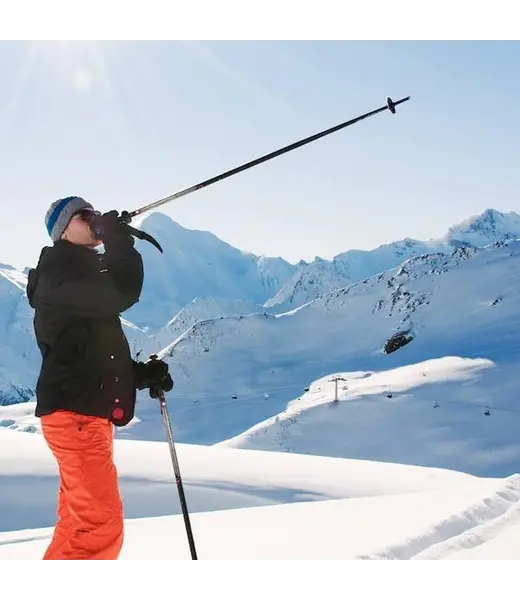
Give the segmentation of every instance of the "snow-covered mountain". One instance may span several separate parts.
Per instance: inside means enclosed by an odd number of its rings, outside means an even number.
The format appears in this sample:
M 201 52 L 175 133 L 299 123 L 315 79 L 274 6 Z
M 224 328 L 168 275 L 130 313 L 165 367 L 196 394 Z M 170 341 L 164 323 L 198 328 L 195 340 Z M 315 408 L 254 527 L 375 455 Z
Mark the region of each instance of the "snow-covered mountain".
M 220 301 L 240 301 L 266 307 L 271 312 L 286 312 L 322 295 L 397 266 L 408 258 L 431 252 L 450 252 L 462 245 L 476 245 L 480 247 L 502 240 L 520 237 L 520 215 L 490 209 L 454 226 L 441 239 L 422 241 L 409 238 L 382 245 L 372 250 L 350 250 L 335 257 L 331 261 L 318 257 L 309 263 L 303 260 L 293 265 L 281 258 L 260 256 L 234 248 L 210 232 L 186 229 L 164 214 L 156 212 L 144 217 L 138 224 L 140 228 L 157 238 L 164 250 L 164 256 L 146 242 L 136 242 L 144 258 L 146 271 L 144 288 L 141 302 L 124 315 L 130 321 L 155 333 L 172 320 L 177 313 L 196 299 L 216 298 Z M 226 316 L 230 313 L 225 310 L 220 316 Z
M 480 250 L 456 249 L 452 255 L 435 254 L 410 259 L 401 266 L 320 298 L 289 313 L 280 315 L 256 314 L 200 321 L 161 353 L 170 363 L 176 382 L 174 398 L 178 439 L 196 443 L 214 443 L 236 435 L 255 424 L 283 411 L 289 399 L 298 398 L 312 381 L 334 372 L 384 370 L 443 356 L 489 358 L 499 365 L 497 382 L 502 386 L 499 402 L 509 402 L 516 398 L 518 381 L 514 376 L 520 344 L 516 333 L 520 323 L 518 274 L 520 270 L 520 242 L 513 241 L 506 245 L 499 244 Z M 162 434 L 158 415 L 152 415 L 156 408 L 143 400 L 137 414 L 144 422 L 134 424 L 132 435 L 146 437 Z M 387 342 L 393 338 L 398 346 L 399 336 L 412 341 L 394 352 Z M 502 381 L 507 365 L 514 365 Z
M 25 298 L 25 290 L 27 279 L 26 274 L 16 270 L 8 265 L 0 264 L 0 405 L 26 401 L 32 397 L 35 378 L 37 377 L 37 370 L 39 362 L 39 351 L 33 341 L 32 326 L 33 314 Z
M 218 298 L 224 300 L 252 302 L 261 305 L 279 290 L 282 284 L 298 267 L 280 258 L 260 257 L 233 247 L 209 232 L 186 229 L 164 214 L 152 213 L 139 223 L 141 229 L 154 236 L 164 249 L 163 255 L 147 242 L 138 241 L 137 246 L 143 257 L 145 265 L 145 282 L 140 303 L 125 313 L 126 318 L 137 325 L 155 330 L 162 328 L 181 310 L 196 298 Z
M 446 356 L 386 370 L 332 373 L 311 383 L 308 391 L 288 404 L 285 410 L 253 426 L 241 434 L 218 444 L 223 447 L 330 456 L 415 464 L 423 466 L 446 466 L 474 474 L 497 476 L 517 471 L 520 452 L 520 440 L 515 433 L 520 423 L 520 405 L 517 394 L 519 381 L 517 361 L 495 362 L 489 359 Z
M 313 262 L 301 266 L 285 283 L 276 295 L 266 302 L 266 306 L 278 312 L 290 310 L 327 293 L 395 267 L 407 259 L 433 252 L 450 253 L 455 249 L 462 246 L 481 247 L 503 240 L 520 238 L 520 215 L 514 212 L 504 213 L 489 208 L 481 214 L 472 217 L 450 228 L 446 234 L 440 238 L 424 241 L 408 238 L 383 245 L 371 250 L 352 250 L 339 254 L 330 261 L 317 257 Z
M 487 209 L 482 214 L 473 216 L 450 228 L 445 236 L 441 240 L 452 246 L 463 245 L 469 245 L 478 247 L 482 247 L 499 240 L 516 239 L 520 238 L 520 215 L 512 211 L 505 213 L 492 209 Z
M 163 327 L 154 333 L 150 333 L 146 342 L 141 341 L 146 353 L 158 352 L 189 329 L 198 322 L 213 319 L 231 316 L 236 316 L 268 311 L 262 305 L 246 300 L 232 300 L 217 298 L 195 298 L 184 307 Z

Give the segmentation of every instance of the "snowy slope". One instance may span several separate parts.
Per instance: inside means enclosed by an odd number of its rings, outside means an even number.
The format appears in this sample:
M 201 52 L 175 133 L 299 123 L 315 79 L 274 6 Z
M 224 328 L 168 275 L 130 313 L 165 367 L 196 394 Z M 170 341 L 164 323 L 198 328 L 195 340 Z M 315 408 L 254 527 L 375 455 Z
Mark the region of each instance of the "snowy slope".
M 443 489 L 451 485 L 469 483 L 479 480 L 473 476 L 439 469 L 422 469 L 404 465 L 389 465 L 324 457 L 301 457 L 296 455 L 177 444 L 176 448 L 190 510 L 197 512 L 307 501 L 375 496 L 382 494 L 396 494 Z M 0 429 L 0 531 L 49 526 L 54 523 L 56 492 L 58 477 L 55 461 L 41 435 Z M 176 492 L 170 456 L 163 429 L 162 441 L 158 442 L 127 440 L 116 434 L 115 457 L 128 518 L 180 513 L 180 507 Z M 170 408 L 172 421 L 176 410 Z M 30 493 L 37 488 L 39 493 Z
M 464 221 L 451 227 L 446 234 L 440 238 L 426 241 L 421 241 L 409 238 L 383 245 L 371 250 L 350 250 L 337 256 L 331 261 L 319 258 L 307 265 L 303 265 L 282 287 L 276 295 L 267 301 L 266 305 L 280 312 L 290 310 L 332 291 L 396 267 L 407 259 L 434 252 L 451 254 L 453 250 L 462 246 L 483 247 L 504 240 L 520 238 L 520 215 L 514 212 L 504 213 L 489 208 L 480 215 L 475 215 Z
M 216 298 L 247 301 L 262 304 L 276 292 L 296 267 L 279 258 L 260 257 L 233 247 L 209 232 L 186 229 L 162 213 L 152 213 L 139 223 L 141 229 L 153 235 L 164 248 L 163 255 L 147 242 L 138 241 L 137 246 L 143 257 L 145 265 L 145 283 L 140 303 L 125 313 L 126 318 L 137 325 L 154 329 L 162 327 L 195 298 Z
M 222 317 L 245 315 L 259 312 L 264 313 L 267 309 L 261 305 L 247 300 L 233 300 L 217 298 L 199 298 L 197 297 L 183 308 L 163 327 L 156 332 L 150 334 L 147 342 L 142 342 L 147 351 L 158 352 L 193 326 L 200 321 Z
M 172 396 L 179 439 L 195 443 L 215 443 L 235 436 L 252 426 L 283 411 L 288 400 L 298 398 L 312 381 L 335 372 L 384 370 L 443 356 L 487 358 L 496 364 L 478 398 L 479 402 L 512 406 L 517 394 L 518 378 L 516 364 L 520 345 L 517 338 L 520 298 L 518 282 L 520 267 L 520 243 L 516 241 L 476 251 L 456 250 L 453 256 L 434 255 L 410 260 L 400 267 L 314 301 L 293 312 L 277 316 L 257 314 L 200 322 L 164 350 L 163 355 L 169 362 L 177 384 Z M 140 421 L 130 428 L 128 435 L 156 439 L 160 424 L 155 405 L 144 397 L 136 412 Z M 412 462 L 442 460 L 447 467 L 465 460 L 454 448 L 433 456 L 429 445 L 417 447 L 410 445 L 404 448 L 413 455 Z M 382 352 L 387 340 L 398 331 L 407 331 L 414 338 L 409 344 L 390 354 Z M 489 467 L 501 472 L 510 466 L 511 456 L 498 454 Z M 487 461 L 480 460 L 470 465 L 472 472 L 487 471 Z M 417 422 L 428 437 L 435 422 Z M 513 434 L 511 421 L 505 426 L 504 439 Z M 492 442 L 492 438 L 483 437 L 482 448 Z M 472 424 L 461 422 L 459 434 Z M 398 410 L 393 418 L 400 419 L 404 416 Z M 453 383 L 454 393 L 458 393 L 458 383 Z M 443 392 L 452 393 L 449 385 Z M 404 412 L 409 406 L 400 403 Z
M 178 453 L 198 556 L 202 560 L 375 559 L 392 560 L 470 558 L 518 559 L 517 537 L 520 521 L 520 477 L 515 473 L 504 479 L 481 479 L 457 472 L 400 465 L 319 457 L 178 445 Z M 126 515 L 126 530 L 121 560 L 190 559 L 189 551 L 167 446 L 163 443 L 115 440 L 116 463 L 120 476 Z M 0 430 L 0 542 L 0 560 L 40 559 L 52 535 L 58 479 L 54 461 L 41 436 Z
M 442 466 L 482 475 L 506 475 L 519 469 L 520 443 L 517 433 L 520 423 L 517 365 L 513 363 L 500 366 L 487 359 L 466 359 L 455 357 L 444 357 L 385 371 L 337 373 L 313 382 L 309 391 L 288 404 L 284 411 L 254 426 L 243 433 L 219 444 L 224 447 L 293 452 L 297 453 L 368 459 L 428 466 Z M 338 377 L 338 401 L 336 402 L 334 377 Z
M 33 341 L 32 332 L 32 321 L 33 315 L 25 297 L 26 275 L 7 265 L 0 265 L 0 405 L 23 401 L 32 397 L 39 361 L 39 352 Z

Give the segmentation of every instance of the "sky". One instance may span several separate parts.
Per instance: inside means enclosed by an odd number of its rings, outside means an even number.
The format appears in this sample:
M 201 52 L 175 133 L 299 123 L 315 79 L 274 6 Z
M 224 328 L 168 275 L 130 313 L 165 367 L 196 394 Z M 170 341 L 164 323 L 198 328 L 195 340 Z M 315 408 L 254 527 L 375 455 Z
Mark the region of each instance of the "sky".
M 0 262 L 22 267 L 34 265 L 43 246 L 50 243 L 44 224 L 45 211 L 56 198 L 80 194 L 102 211 L 135 209 L 312 134 L 384 105 L 388 95 L 395 100 L 410 94 L 411 100 L 397 109 L 397 114 L 383 113 L 159 208 L 184 227 L 208 230 L 240 249 L 290 260 L 328 258 L 351 248 L 369 249 L 405 237 L 428 239 L 443 235 L 450 226 L 489 208 L 519 211 L 520 81 L 515 75 L 520 57 L 520 42 L 202 42 L 198 41 L 146 42 L 0 42 L 0 173 L 1 215 Z

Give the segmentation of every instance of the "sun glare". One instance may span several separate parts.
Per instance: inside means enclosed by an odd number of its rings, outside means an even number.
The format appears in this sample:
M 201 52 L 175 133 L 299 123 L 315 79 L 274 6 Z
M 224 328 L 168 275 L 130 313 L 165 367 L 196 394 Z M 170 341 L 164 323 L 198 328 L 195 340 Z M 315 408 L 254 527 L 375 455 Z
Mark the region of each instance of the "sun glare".
M 90 108 L 101 103 L 104 107 L 104 114 L 110 114 L 112 127 L 118 130 L 118 134 L 131 132 L 135 127 L 127 115 L 123 96 L 120 88 L 125 77 L 124 66 L 126 55 L 121 45 L 100 41 L 28 41 L 23 43 L 22 53 L 18 48 L 13 53 L 18 65 L 13 78 L 0 101 L 0 139 L 6 140 L 11 136 L 15 136 L 22 120 L 27 128 L 33 127 L 30 116 L 39 114 L 39 108 L 49 101 L 56 106 L 83 106 L 85 99 Z M 8 54 L 10 50 L 7 41 L 3 48 Z M 89 102 L 95 98 L 95 105 Z
M 46 41 L 36 43 L 36 51 L 41 61 L 42 66 L 50 75 L 58 78 L 76 92 L 81 93 L 88 93 L 95 86 L 107 82 L 101 80 L 106 78 L 106 61 L 103 51 L 102 43 L 94 41 Z

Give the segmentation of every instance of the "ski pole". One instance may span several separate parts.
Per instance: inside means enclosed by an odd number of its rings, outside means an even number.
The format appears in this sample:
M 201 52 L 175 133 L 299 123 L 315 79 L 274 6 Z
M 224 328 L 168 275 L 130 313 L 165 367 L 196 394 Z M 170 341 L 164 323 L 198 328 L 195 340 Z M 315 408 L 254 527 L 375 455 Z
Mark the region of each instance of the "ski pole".
M 150 210 L 158 207 L 166 203 L 182 197 L 201 189 L 205 188 L 212 184 L 216 183 L 245 170 L 286 153 L 323 137 L 388 109 L 393 114 L 395 114 L 395 107 L 409 100 L 410 95 L 394 102 L 389 96 L 386 105 L 306 138 L 284 147 L 218 175 L 213 177 L 166 197 L 131 212 L 124 211 L 121 216 L 122 222 L 129 224 L 133 218 Z
M 168 414 L 165 395 L 162 390 L 157 390 L 160 403 L 160 407 L 164 422 L 176 481 L 181 506 L 185 524 L 192 560 L 197 560 L 197 555 L 189 515 L 186 499 L 174 442 L 170 420 Z

